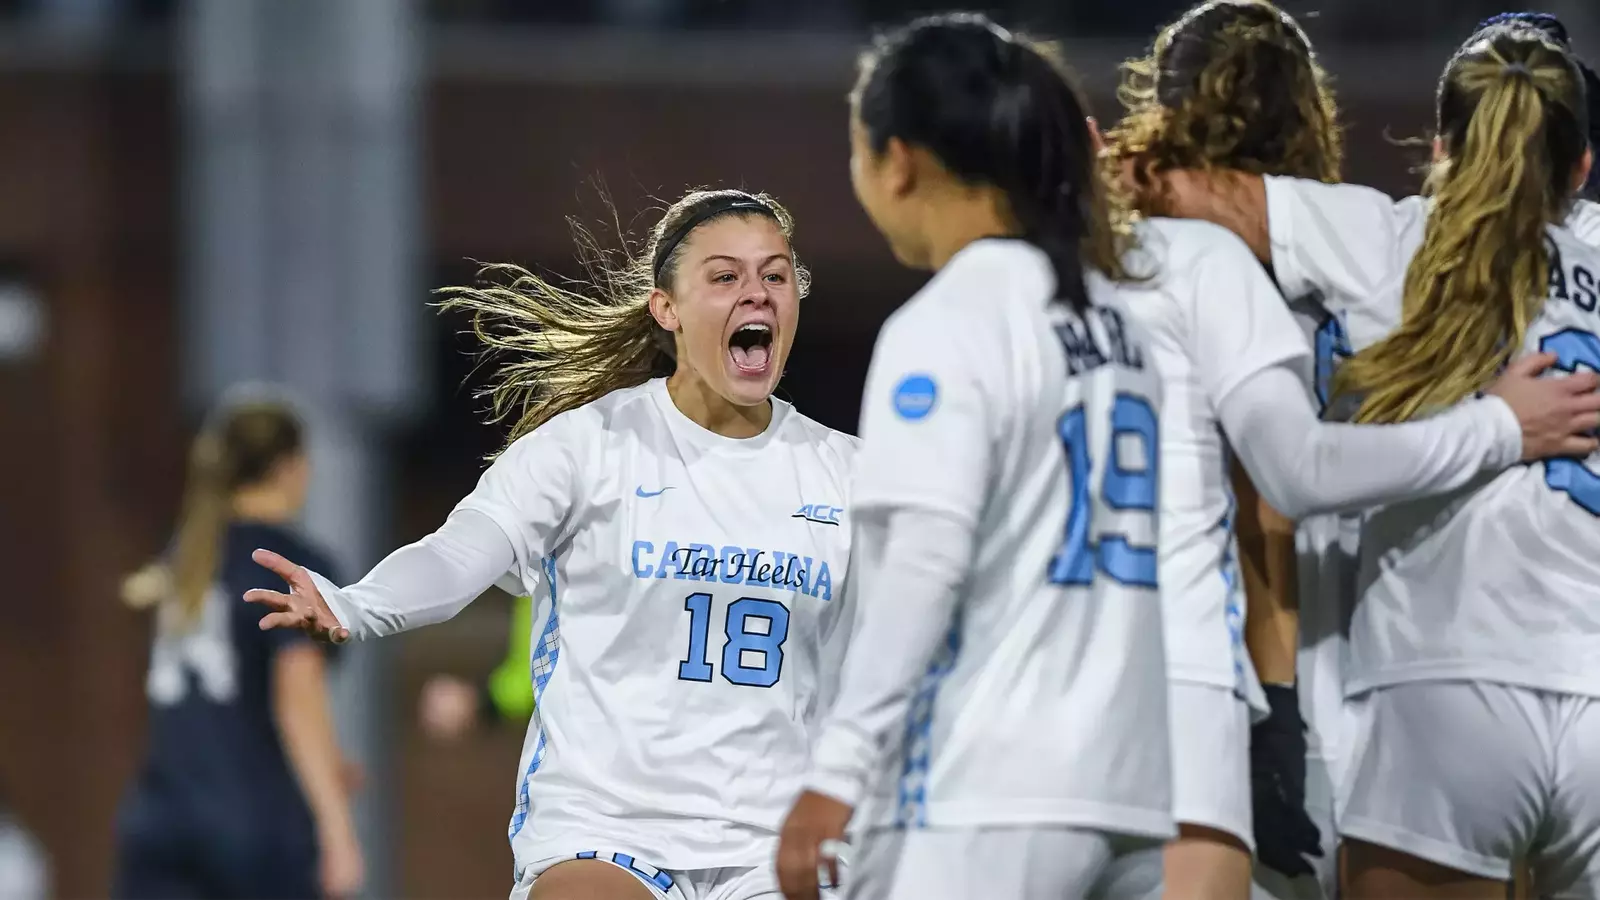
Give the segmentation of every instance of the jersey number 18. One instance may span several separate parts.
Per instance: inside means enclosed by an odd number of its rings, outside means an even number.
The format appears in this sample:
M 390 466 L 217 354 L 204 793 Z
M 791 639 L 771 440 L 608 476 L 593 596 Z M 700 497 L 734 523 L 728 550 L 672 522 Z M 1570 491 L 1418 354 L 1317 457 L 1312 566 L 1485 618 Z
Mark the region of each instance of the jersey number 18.
M 724 631 L 726 639 L 721 660 L 723 678 L 731 683 L 746 686 L 769 688 L 776 684 L 781 674 L 784 644 L 789 631 L 789 610 L 780 603 L 766 599 L 745 597 L 730 603 L 725 614 Z M 685 608 L 691 615 L 688 654 L 679 665 L 679 679 L 710 683 L 713 679 L 713 665 L 707 660 L 712 600 L 711 593 L 697 592 L 686 597 Z

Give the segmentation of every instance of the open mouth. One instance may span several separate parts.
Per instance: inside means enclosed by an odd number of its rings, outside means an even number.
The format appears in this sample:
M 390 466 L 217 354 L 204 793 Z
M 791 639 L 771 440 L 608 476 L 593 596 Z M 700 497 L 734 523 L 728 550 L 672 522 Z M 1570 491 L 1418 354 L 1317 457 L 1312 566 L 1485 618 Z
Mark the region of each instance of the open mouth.
M 760 374 L 766 372 L 770 362 L 773 333 L 770 326 L 762 323 L 751 323 L 739 327 L 732 335 L 729 342 L 729 351 L 736 368 L 742 373 L 751 374 Z

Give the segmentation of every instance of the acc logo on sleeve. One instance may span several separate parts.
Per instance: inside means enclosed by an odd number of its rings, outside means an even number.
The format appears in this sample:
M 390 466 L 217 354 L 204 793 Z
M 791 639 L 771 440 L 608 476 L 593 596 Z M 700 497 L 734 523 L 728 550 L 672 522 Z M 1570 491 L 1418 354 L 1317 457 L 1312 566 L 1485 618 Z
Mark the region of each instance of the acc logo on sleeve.
M 938 390 L 936 383 L 930 375 L 919 373 L 904 376 L 896 386 L 893 397 L 893 404 L 895 411 L 901 418 L 911 421 L 916 421 L 924 418 L 932 412 L 937 402 Z

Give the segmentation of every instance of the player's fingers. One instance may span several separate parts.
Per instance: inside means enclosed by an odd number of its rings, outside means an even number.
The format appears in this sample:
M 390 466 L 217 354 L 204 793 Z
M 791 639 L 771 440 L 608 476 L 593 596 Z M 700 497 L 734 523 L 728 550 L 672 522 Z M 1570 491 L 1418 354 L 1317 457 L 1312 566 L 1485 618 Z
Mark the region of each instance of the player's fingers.
M 1561 380 L 1561 384 L 1573 394 L 1591 394 L 1600 388 L 1600 374 L 1588 371 L 1582 371 L 1571 374 Z
M 1578 436 L 1567 437 L 1562 443 L 1558 454 L 1562 456 L 1579 458 L 1588 456 L 1600 449 L 1600 441 L 1592 437 Z
M 1580 390 L 1565 398 L 1566 408 L 1575 413 L 1589 413 L 1600 411 L 1600 392 L 1588 390 Z
M 303 627 L 303 618 L 300 614 L 292 612 L 276 612 L 263 616 L 258 625 L 259 629 L 263 631 L 277 629 L 298 629 Z
M 1535 353 L 1513 361 L 1506 367 L 1505 374 L 1509 376 L 1531 377 L 1535 376 L 1554 365 L 1559 360 L 1556 355 L 1548 353 Z
M 780 851 L 780 885 L 787 900 L 816 900 L 818 893 L 817 877 L 818 857 L 817 851 L 818 840 L 809 836 L 792 836 L 783 842 Z
M 252 554 L 252 559 L 257 563 L 282 578 L 293 586 L 301 572 L 301 567 L 275 552 L 264 549 L 257 549 Z
M 293 600 L 290 595 L 265 589 L 252 589 L 245 593 L 243 599 L 247 602 L 263 605 L 278 611 L 288 611 L 294 608 Z

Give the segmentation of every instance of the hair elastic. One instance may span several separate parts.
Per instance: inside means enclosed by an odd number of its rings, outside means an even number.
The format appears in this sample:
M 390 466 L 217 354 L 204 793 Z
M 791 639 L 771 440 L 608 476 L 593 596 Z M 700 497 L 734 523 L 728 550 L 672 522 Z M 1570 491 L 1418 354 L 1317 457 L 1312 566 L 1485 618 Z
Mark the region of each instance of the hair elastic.
M 772 208 L 753 197 L 746 195 L 725 198 L 712 203 L 687 219 L 658 243 L 653 264 L 653 280 L 659 286 L 663 267 L 676 248 L 694 228 L 712 218 L 730 212 L 747 212 L 763 214 L 778 222 L 778 216 Z

